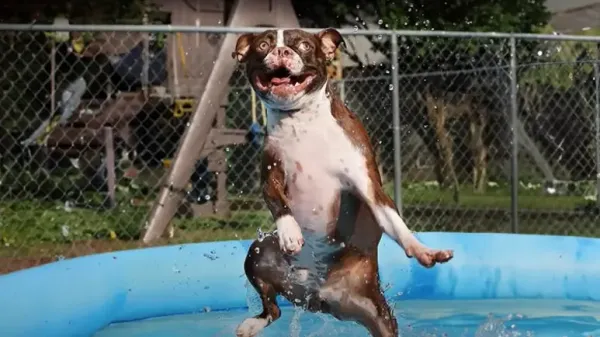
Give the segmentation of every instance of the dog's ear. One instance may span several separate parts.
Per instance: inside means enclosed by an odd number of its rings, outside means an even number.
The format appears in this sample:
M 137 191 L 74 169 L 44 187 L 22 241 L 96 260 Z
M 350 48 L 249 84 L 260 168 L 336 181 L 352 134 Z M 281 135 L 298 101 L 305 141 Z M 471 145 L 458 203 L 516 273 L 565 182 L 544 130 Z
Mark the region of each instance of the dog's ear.
M 327 59 L 328 60 L 332 60 L 338 47 L 343 43 L 343 39 L 340 33 L 336 29 L 332 28 L 327 28 L 318 33 L 317 36 L 321 43 L 321 48 Z
M 246 59 L 251 46 L 255 38 L 255 34 L 248 33 L 240 36 L 237 41 L 235 50 L 232 54 L 232 57 L 237 59 L 238 61 L 243 63 Z

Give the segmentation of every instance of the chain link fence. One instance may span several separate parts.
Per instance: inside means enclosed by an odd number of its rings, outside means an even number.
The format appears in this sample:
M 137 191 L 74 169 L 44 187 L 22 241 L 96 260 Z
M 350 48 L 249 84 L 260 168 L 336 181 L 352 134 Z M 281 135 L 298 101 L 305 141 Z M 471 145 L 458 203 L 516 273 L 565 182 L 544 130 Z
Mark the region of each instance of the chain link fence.
M 340 96 L 363 121 L 375 145 L 387 192 L 394 195 L 408 224 L 416 231 L 513 232 L 600 237 L 599 181 L 600 177 L 600 38 L 562 39 L 558 36 L 522 36 L 420 32 L 363 32 L 346 34 L 348 48 L 340 55 L 338 77 L 332 79 Z M 194 32 L 179 33 L 157 28 L 154 32 L 73 30 L 69 34 L 3 29 L 0 33 L 0 88 L 0 274 L 67 257 L 141 247 L 140 237 L 151 207 L 162 185 L 225 34 Z M 260 141 L 266 115 L 239 68 L 229 80 L 229 90 L 213 124 L 214 129 L 191 178 L 184 201 L 159 244 L 252 238 L 258 230 L 271 229 L 271 217 L 261 200 L 259 175 Z M 394 137 L 399 137 L 399 148 L 395 149 Z

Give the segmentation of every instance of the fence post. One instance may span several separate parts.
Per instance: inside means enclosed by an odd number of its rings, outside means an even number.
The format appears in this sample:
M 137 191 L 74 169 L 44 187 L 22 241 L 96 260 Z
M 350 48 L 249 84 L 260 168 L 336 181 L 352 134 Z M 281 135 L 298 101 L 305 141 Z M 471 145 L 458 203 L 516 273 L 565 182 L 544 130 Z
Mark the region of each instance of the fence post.
M 596 202 L 599 207 L 600 205 L 600 43 L 596 43 L 596 59 L 594 63 L 595 92 L 595 143 L 596 165 L 596 184 L 597 182 L 596 191 Z
M 518 214 L 518 189 L 519 185 L 518 172 L 518 138 L 517 133 L 518 117 L 518 104 L 517 63 L 517 57 L 516 38 L 513 36 L 510 37 L 510 95 L 511 111 L 510 118 L 511 126 L 510 128 L 512 137 L 511 142 L 511 224 L 511 229 L 513 233 L 519 233 Z
M 391 39 L 391 53 L 392 89 L 391 87 L 392 95 L 393 130 L 394 158 L 394 200 L 399 213 L 402 215 L 402 182 L 401 147 L 400 117 L 399 98 L 399 72 L 398 57 L 398 36 L 395 32 L 390 35 Z
M 144 98 L 147 99 L 149 95 L 149 89 L 150 91 L 149 82 L 149 74 L 150 52 L 150 43 L 149 41 L 151 32 L 147 32 L 142 33 L 143 41 L 142 64 L 142 70 L 141 79 L 142 89 L 144 94 Z M 143 21 L 143 25 L 148 25 L 148 13 L 149 9 L 146 6 L 144 9 Z

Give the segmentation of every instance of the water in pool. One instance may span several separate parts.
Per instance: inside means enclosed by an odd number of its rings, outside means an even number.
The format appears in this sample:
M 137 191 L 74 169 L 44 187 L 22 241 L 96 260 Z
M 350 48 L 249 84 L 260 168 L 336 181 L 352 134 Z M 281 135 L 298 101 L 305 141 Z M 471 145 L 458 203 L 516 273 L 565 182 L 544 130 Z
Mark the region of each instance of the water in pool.
M 462 301 L 417 301 L 407 300 L 394 303 L 402 337 L 467 337 L 471 336 L 482 337 L 575 337 L 600 337 L 600 303 L 594 302 L 547 300 L 484 300 Z M 95 337 L 233 337 L 237 325 L 251 313 L 246 310 L 225 312 L 213 312 L 157 318 L 133 322 L 114 324 L 97 333 Z M 286 307 L 282 309 L 282 318 L 263 331 L 261 337 L 320 337 L 331 336 L 359 337 L 369 336 L 363 328 L 353 323 L 338 321 L 328 316 L 309 313 Z

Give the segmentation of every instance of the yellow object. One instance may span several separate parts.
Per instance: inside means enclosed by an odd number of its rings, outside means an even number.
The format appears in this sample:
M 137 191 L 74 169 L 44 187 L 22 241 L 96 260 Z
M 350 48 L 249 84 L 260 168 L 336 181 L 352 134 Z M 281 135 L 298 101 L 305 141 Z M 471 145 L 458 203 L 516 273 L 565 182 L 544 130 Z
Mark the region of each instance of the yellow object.
M 83 36 L 81 36 L 77 38 L 72 40 L 71 42 L 73 49 L 75 53 L 80 54 L 84 51 L 85 47 L 85 42 Z
M 256 123 L 258 122 L 257 113 L 257 99 L 255 91 L 251 88 L 251 105 L 252 123 Z M 266 109 L 263 103 L 261 102 L 260 101 L 261 106 L 261 110 L 262 126 L 265 126 L 267 121 L 266 113 Z
M 176 99 L 174 105 L 173 112 L 173 116 L 176 118 L 180 118 L 186 114 L 186 113 L 190 113 L 191 114 L 193 106 L 193 105 L 195 101 L 194 99 Z
M 112 230 L 110 230 L 109 234 L 111 239 L 113 240 L 117 239 L 117 234 Z
M 40 135 L 36 140 L 37 144 L 41 146 L 45 144 L 46 140 L 49 135 L 55 128 L 58 124 L 58 122 L 60 118 L 60 116 L 55 116 L 46 127 L 43 134 Z
M 184 74 L 184 77 L 188 77 L 188 72 L 187 72 L 185 52 L 183 47 L 182 36 L 181 38 L 181 33 L 176 33 L 177 43 L 178 48 L 180 57 L 180 62 L 181 62 Z

